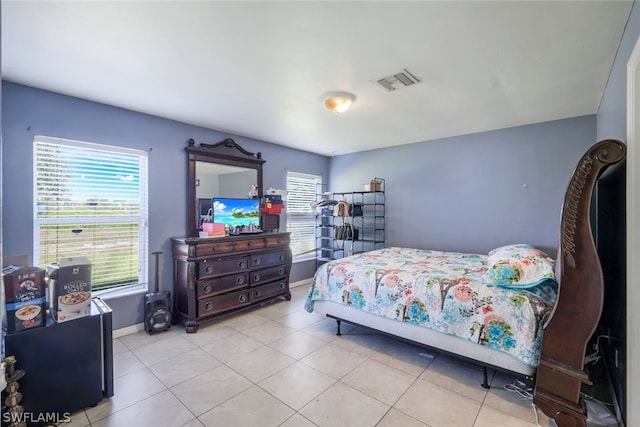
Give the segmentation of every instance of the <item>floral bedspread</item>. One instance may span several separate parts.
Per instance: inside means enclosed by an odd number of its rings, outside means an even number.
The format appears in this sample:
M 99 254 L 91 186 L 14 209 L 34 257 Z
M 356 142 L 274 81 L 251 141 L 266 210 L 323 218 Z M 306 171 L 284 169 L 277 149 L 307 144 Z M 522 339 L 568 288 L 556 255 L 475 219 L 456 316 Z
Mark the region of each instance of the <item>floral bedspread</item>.
M 316 271 L 305 305 L 307 311 L 312 312 L 314 300 L 325 300 L 340 303 L 376 315 L 421 326 L 477 343 L 510 354 L 529 366 L 536 367 L 538 362 L 543 320 L 554 304 L 558 284 L 551 279 L 532 289 L 510 289 L 484 284 L 481 277 L 487 270 L 487 256 L 481 255 L 393 247 L 377 250 L 330 262 L 323 265 Z

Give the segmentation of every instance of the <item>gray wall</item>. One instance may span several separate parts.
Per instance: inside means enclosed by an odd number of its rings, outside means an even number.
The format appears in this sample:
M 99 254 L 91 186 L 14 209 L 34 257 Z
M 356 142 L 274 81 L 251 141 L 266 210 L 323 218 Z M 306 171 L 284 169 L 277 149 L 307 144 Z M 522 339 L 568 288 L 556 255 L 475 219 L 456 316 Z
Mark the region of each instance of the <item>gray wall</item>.
M 331 166 L 330 188 L 334 191 L 348 191 L 360 188 L 374 176 L 386 179 L 387 229 L 387 246 L 403 246 L 443 250 L 485 253 L 496 246 L 510 243 L 527 242 L 543 249 L 554 255 L 558 244 L 561 205 L 571 172 L 586 149 L 596 142 L 596 123 L 594 115 L 419 143 L 334 157 Z
M 625 141 L 627 136 L 626 120 L 627 108 L 627 63 L 634 47 L 640 35 L 640 5 L 635 0 L 611 71 L 597 114 L 597 134 L 599 139 L 613 138 Z
M 3 186 L 2 226 L 3 234 L 3 250 L 5 255 L 32 254 L 33 146 L 34 134 L 149 150 L 149 252 L 164 250 L 160 273 L 162 289 L 172 290 L 172 267 L 170 237 L 184 235 L 186 228 L 187 155 L 184 149 L 189 138 L 194 138 L 196 142 L 217 142 L 229 136 L 250 152 L 261 151 L 266 162 L 263 173 L 264 187 L 286 188 L 286 167 L 294 165 L 297 172 L 328 175 L 329 158 L 251 139 L 219 132 L 37 89 L 5 81 L 2 87 L 2 123 L 4 160 L 2 164 Z M 142 295 L 109 300 L 109 304 L 114 310 L 114 328 L 120 328 L 142 322 Z M 291 277 L 293 281 L 312 276 L 313 263 L 294 264 Z M 154 279 L 153 265 L 149 266 L 149 277 L 152 284 Z

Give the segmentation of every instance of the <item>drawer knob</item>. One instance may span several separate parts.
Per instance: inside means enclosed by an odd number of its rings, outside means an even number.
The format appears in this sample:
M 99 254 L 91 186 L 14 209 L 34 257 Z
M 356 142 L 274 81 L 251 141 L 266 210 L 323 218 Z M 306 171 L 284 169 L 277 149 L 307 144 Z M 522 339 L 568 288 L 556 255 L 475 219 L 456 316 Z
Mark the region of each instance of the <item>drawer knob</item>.
M 238 265 L 240 269 L 241 268 L 245 268 L 245 264 L 244 261 L 240 261 Z
M 209 311 L 212 310 L 213 306 L 214 305 L 210 302 L 207 302 L 204 307 L 205 309 L 205 310 Z
M 212 273 L 214 269 L 212 265 L 207 265 L 205 268 L 205 272 L 208 273 Z
M 209 293 L 211 290 L 211 286 L 208 284 L 203 287 L 203 291 L 206 293 Z
M 286 284 L 283 282 L 281 282 L 279 286 L 281 288 L 279 289 L 284 289 L 286 288 Z
M 278 272 L 280 273 L 278 274 L 284 274 L 284 268 L 279 268 Z
M 250 240 L 247 244 L 247 246 L 251 247 L 252 245 L 253 247 L 253 242 L 251 241 Z
M 284 258 L 283 254 L 282 256 L 281 254 L 279 257 L 279 260 L 283 260 Z
M 259 274 L 255 274 L 254 277 L 254 282 L 256 282 L 260 280 L 261 276 Z
M 246 294 L 241 294 L 239 297 L 239 302 L 243 303 L 246 302 L 247 298 Z
M 259 258 L 254 258 L 254 264 L 257 265 L 261 264 L 261 259 Z
M 256 290 L 254 294 L 257 298 L 258 297 L 261 295 L 261 291 L 260 290 Z
M 237 284 L 243 284 L 244 282 L 244 277 L 242 276 L 237 276 L 236 281 Z

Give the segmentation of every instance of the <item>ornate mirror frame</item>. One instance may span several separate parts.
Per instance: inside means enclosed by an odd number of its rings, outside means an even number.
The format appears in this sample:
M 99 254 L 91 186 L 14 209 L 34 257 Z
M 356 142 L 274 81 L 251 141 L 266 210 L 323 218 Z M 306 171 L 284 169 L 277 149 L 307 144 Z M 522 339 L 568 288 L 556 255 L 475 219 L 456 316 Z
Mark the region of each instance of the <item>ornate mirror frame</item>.
M 201 143 L 197 146 L 194 139 L 189 139 L 188 144 L 185 148 L 188 154 L 188 204 L 187 208 L 188 222 L 187 235 L 191 237 L 198 237 L 200 221 L 196 195 L 196 162 L 207 162 L 240 167 L 250 169 L 255 169 L 257 173 L 256 182 L 258 189 L 258 198 L 262 197 L 263 181 L 262 167 L 265 162 L 260 152 L 252 153 L 244 149 L 231 138 L 227 138 L 217 143 L 212 144 Z

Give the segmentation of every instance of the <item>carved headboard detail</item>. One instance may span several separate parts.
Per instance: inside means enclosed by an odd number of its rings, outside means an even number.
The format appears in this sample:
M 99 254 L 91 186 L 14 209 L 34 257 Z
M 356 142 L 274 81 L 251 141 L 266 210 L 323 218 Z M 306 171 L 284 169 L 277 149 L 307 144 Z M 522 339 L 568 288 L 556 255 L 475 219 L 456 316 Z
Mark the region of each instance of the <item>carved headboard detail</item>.
M 601 265 L 593 238 L 590 219 L 592 194 L 598 177 L 610 166 L 624 159 L 626 152 L 625 144 L 616 140 L 604 140 L 591 147 L 580 160 L 570 179 L 563 205 L 556 275 L 559 285 L 559 292 L 555 307 L 545 325 L 533 401 L 549 416 L 555 419 L 559 426 L 586 426 L 586 410 L 580 400 L 581 383 L 589 383 L 589 376 L 583 371 L 586 347 L 596 328 L 601 315 L 604 296 L 604 283 Z

